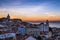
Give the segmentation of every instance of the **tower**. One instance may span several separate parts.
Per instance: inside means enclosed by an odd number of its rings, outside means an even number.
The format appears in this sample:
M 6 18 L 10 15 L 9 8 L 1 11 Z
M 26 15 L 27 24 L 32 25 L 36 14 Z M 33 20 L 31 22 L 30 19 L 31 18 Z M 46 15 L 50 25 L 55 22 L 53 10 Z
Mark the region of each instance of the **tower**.
M 7 21 L 11 20 L 10 19 L 10 15 L 8 13 L 7 17 Z
M 50 21 L 46 20 L 46 26 L 49 26 L 49 22 Z
M 7 18 L 8 19 L 10 19 L 10 15 L 8 13 Z

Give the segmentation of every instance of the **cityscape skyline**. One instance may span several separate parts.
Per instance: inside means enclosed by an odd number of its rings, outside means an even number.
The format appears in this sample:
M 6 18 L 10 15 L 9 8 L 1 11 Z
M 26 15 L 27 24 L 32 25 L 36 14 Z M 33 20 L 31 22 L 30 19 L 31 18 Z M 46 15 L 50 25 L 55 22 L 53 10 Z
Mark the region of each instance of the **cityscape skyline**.
M 16 18 L 21 19 L 27 21 L 27 20 L 30 21 L 40 21 L 44 20 L 55 21 L 60 21 L 60 4 L 59 6 L 60 2 L 59 0 L 0 0 L 0 18 L 5 17 L 6 17 L 8 13 L 9 15 L 10 13 L 11 19 Z

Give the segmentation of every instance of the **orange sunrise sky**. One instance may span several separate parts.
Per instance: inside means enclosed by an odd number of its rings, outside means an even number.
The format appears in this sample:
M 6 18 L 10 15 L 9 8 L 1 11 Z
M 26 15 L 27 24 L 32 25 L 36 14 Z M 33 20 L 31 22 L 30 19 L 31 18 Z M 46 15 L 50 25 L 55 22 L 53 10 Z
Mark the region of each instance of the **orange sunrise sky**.
M 51 1 L 53 0 L 3 0 L 1 1 L 0 2 L 0 18 L 5 17 L 9 14 L 11 18 L 12 19 L 17 18 L 18 19 L 22 19 L 24 21 L 42 21 L 46 20 L 53 21 L 60 21 L 60 2 L 56 0 Z

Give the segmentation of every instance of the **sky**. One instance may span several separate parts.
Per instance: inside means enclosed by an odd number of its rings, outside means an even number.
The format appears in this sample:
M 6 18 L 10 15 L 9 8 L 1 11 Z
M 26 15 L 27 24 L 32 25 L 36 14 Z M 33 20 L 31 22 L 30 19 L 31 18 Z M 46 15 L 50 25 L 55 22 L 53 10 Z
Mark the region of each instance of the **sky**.
M 60 21 L 60 0 L 0 0 L 0 19 L 2 17 L 6 17 L 9 13 L 11 17 L 11 19 L 16 18 L 21 19 L 25 21 L 40 21 L 45 20 L 56 21 Z

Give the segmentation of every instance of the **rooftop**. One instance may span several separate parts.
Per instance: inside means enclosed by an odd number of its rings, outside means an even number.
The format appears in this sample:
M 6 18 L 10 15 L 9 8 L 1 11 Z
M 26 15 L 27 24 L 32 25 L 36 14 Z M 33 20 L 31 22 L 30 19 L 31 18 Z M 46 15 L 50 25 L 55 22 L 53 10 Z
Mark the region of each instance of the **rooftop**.
M 12 37 L 15 37 L 15 33 L 5 33 L 7 34 L 2 34 L 0 35 L 0 39 Z

